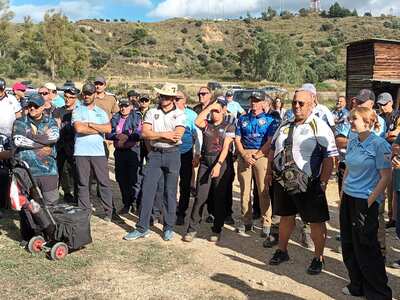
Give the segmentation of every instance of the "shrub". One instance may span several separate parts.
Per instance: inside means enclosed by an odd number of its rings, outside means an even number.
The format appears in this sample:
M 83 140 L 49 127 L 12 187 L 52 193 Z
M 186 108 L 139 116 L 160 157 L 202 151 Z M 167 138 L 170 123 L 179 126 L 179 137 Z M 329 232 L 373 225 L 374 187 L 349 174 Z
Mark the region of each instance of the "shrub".
M 179 48 L 178 47 L 175 51 L 176 54 L 183 54 L 183 49 Z
M 187 34 L 188 33 L 188 29 L 185 27 L 181 29 L 181 31 L 183 34 Z
M 156 45 L 157 43 L 157 42 L 156 38 L 152 37 L 148 37 L 147 40 L 147 44 L 150 45 Z
M 297 47 L 303 47 L 304 45 L 305 44 L 301 41 L 297 41 L 296 44 Z
M 333 29 L 334 29 L 334 25 L 330 23 L 325 23 L 321 25 L 320 30 L 321 31 L 329 31 Z
M 187 53 L 189 55 L 193 56 L 194 54 L 192 50 L 187 48 L 185 49 L 185 53 Z
M 225 54 L 225 50 L 223 48 L 219 48 L 217 51 L 217 53 L 221 56 L 223 56 Z
M 202 25 L 202 21 L 199 20 L 195 22 L 195 26 L 197 27 L 201 27 Z

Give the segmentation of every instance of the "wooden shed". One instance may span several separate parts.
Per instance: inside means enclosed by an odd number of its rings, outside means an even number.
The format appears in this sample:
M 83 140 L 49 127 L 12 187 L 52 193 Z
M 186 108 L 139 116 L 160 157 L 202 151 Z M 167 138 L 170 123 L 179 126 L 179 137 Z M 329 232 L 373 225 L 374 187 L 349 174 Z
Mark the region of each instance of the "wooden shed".
M 347 100 L 357 95 L 360 89 L 367 88 L 373 90 L 377 96 L 380 92 L 389 92 L 393 97 L 396 108 L 400 95 L 399 91 L 400 83 L 400 41 L 395 40 L 369 39 L 350 43 L 347 47 L 346 90 Z

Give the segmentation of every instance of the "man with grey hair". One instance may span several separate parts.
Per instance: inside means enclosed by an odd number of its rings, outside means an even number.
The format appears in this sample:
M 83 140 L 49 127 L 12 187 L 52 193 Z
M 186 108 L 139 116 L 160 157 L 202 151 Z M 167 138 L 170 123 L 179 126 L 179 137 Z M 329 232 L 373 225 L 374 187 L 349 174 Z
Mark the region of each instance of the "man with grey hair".
M 295 93 L 292 103 L 294 118 L 285 123 L 279 127 L 272 139 L 269 157 L 266 182 L 273 186 L 275 201 L 275 213 L 281 217 L 279 228 L 279 246 L 269 263 L 271 265 L 277 265 L 290 259 L 287 250 L 289 239 L 294 228 L 296 214 L 300 214 L 303 221 L 310 224 L 312 237 L 315 247 L 314 257 L 307 271 L 311 275 L 319 274 L 322 270 L 324 262 L 323 255 L 326 237 L 326 226 L 325 222 L 329 220 L 329 212 L 325 192 L 333 167 L 333 157 L 338 155 L 333 133 L 327 124 L 313 114 L 314 102 L 314 96 L 309 90 L 299 89 Z

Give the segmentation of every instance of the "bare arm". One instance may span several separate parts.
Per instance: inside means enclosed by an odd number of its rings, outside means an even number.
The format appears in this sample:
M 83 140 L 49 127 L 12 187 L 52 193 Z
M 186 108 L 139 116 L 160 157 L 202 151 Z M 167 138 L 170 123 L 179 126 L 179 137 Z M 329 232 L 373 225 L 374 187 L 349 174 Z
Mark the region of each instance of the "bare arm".
M 391 177 L 391 170 L 389 167 L 388 169 L 384 169 L 380 170 L 380 179 L 378 183 L 373 191 L 368 198 L 368 207 L 370 207 L 376 200 L 379 195 L 383 194 L 386 189 L 387 185 L 390 183 Z
M 145 140 L 149 140 L 149 141 L 153 140 L 157 140 L 170 141 L 165 138 L 168 133 L 170 134 L 173 132 L 156 132 L 152 130 L 152 125 L 144 122 L 142 132 L 142 136 Z
M 322 168 L 320 177 L 320 181 L 323 182 L 327 183 L 328 182 L 330 177 L 331 177 L 332 172 L 334 163 L 334 158 L 332 157 L 327 157 L 326 159 L 325 157 L 322 163 Z
M 94 129 L 89 127 L 87 122 L 75 121 L 73 124 L 74 128 L 76 133 L 87 135 L 88 135 L 98 134 L 99 132 L 98 131 Z
M 205 108 L 204 110 L 200 112 L 195 121 L 195 124 L 198 128 L 203 129 L 207 126 L 207 117 L 211 111 L 212 109 L 216 109 L 220 108 L 220 105 L 218 103 L 214 102 L 214 103 Z
M 95 130 L 99 133 L 111 133 L 111 125 L 110 123 L 102 124 L 98 124 L 89 122 L 88 125 L 88 127 Z

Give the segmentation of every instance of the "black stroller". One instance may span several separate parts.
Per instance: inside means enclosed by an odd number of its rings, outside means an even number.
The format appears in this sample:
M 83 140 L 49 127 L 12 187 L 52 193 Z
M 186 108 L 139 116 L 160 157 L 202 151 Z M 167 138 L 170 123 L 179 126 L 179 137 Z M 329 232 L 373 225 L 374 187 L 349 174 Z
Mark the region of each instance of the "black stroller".
M 54 260 L 62 260 L 72 250 L 76 250 L 92 242 L 90 227 L 90 211 L 67 204 L 57 204 L 53 206 L 47 206 L 43 199 L 43 196 L 32 175 L 26 162 L 13 158 L 11 160 L 11 178 L 10 197 L 12 209 L 20 211 L 21 221 L 21 234 L 24 240 L 28 241 L 27 249 L 32 253 L 38 253 L 44 250 L 50 258 Z

